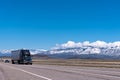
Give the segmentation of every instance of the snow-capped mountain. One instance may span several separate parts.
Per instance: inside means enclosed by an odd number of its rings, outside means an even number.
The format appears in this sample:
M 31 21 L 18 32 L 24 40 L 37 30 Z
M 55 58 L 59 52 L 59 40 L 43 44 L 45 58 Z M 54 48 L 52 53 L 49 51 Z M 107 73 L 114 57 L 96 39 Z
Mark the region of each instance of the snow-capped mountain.
M 73 48 L 59 49 L 46 50 L 36 49 L 30 49 L 31 54 L 34 54 L 32 55 L 37 54 L 42 54 L 45 55 L 43 54 L 47 55 L 60 54 L 69 54 L 74 55 L 89 54 L 99 54 L 103 55 L 101 54 L 108 55 L 120 55 L 120 48 L 103 48 L 89 47 L 85 47 L 81 48 Z M 1 49 L 0 54 L 10 54 L 11 52 L 11 50 L 2 50 Z
M 49 54 L 59 54 L 68 53 L 72 53 L 74 55 L 87 54 L 98 54 L 111 55 L 120 55 L 120 48 L 115 47 L 113 48 L 114 47 L 109 48 L 105 48 L 91 47 L 81 47 L 79 48 L 72 48 L 58 49 L 54 49 L 49 51 Z
M 95 57 L 97 56 L 97 58 L 106 56 L 110 56 L 111 59 L 111 56 L 120 57 L 120 41 L 115 42 L 111 43 L 107 43 L 103 41 L 98 41 L 90 43 L 89 41 L 86 41 L 82 43 L 78 42 L 80 43 L 76 43 L 72 41 L 67 41 L 69 42 L 59 45 L 57 44 L 55 47 L 49 50 L 39 49 L 29 49 L 32 55 L 38 54 L 41 55 L 47 55 L 53 57 L 62 57 L 60 58 L 64 57 L 68 57 L 66 58 L 80 56 L 84 57 L 88 56 L 86 57 L 91 57 L 91 55 Z M 2 50 L 0 51 L 0 55 L 10 54 L 13 49 L 11 50 Z
M 34 54 L 32 55 L 37 54 L 43 54 L 47 55 L 58 54 L 66 54 L 66 53 L 74 55 L 87 54 L 98 54 L 113 55 L 120 55 L 120 48 L 103 48 L 89 47 L 84 47 L 82 48 L 72 48 L 58 49 L 47 50 L 35 49 L 30 49 L 31 54 Z M 1 49 L 0 54 L 10 54 L 12 50 L 2 50 Z
M 120 48 L 115 47 L 117 48 L 110 47 L 112 48 L 102 48 L 94 47 L 88 46 L 90 47 L 79 47 L 71 48 L 57 49 L 46 50 L 38 49 L 30 49 L 31 54 L 33 55 L 37 54 L 42 55 L 47 55 L 48 57 L 57 58 L 101 58 L 104 59 L 102 58 L 108 57 L 112 58 L 115 57 L 113 58 L 117 57 L 117 60 L 119 56 L 120 58 Z M 1 50 L 0 52 L 0 56 L 10 56 L 11 50 Z
M 47 50 L 41 49 L 29 49 L 31 54 L 34 55 L 35 54 L 39 54 L 37 53 L 41 54 L 45 54 Z M 9 55 L 12 53 L 10 52 L 17 49 L 11 49 L 9 50 L 0 50 L 0 56 L 3 55 L 1 56 Z
M 11 50 L 0 50 L 0 56 L 10 56 Z
M 56 47 L 54 47 L 51 51 L 50 49 L 50 54 L 58 54 L 67 53 L 71 53 L 75 55 L 86 54 L 97 54 L 112 55 L 120 55 L 120 41 L 115 42 L 111 43 L 107 43 L 103 41 L 98 41 L 90 43 L 89 41 L 86 41 L 82 43 L 78 42 L 80 43 L 76 43 L 72 41 L 67 41 L 69 42 L 59 45 L 57 43 Z
M 46 54 L 47 50 L 41 49 L 29 49 L 31 54 L 33 55 L 36 54 Z

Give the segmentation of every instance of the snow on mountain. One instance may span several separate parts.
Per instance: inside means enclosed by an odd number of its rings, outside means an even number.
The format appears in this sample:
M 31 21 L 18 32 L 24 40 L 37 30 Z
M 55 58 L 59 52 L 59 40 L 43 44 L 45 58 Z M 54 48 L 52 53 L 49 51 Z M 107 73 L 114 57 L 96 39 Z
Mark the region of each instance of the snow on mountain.
M 32 55 L 40 53 L 41 54 L 46 54 L 44 53 L 48 50 L 40 49 L 29 49 L 31 54 L 34 54 Z M 11 49 L 9 50 L 0 50 L 0 54 L 3 55 L 7 54 L 11 54 L 11 50 L 12 51 L 17 49 Z
M 11 53 L 12 50 L 0 50 L 1 55 L 2 54 L 6 54 Z
M 90 41 L 80 42 L 76 43 L 72 41 L 68 41 L 67 43 L 61 44 L 60 45 L 58 44 L 53 48 L 49 50 L 39 49 L 29 49 L 31 53 L 31 54 L 35 55 L 33 54 L 48 55 L 57 55 L 61 56 L 62 55 L 66 56 L 71 55 L 81 55 L 86 54 L 84 55 L 90 54 L 88 55 L 92 55 L 96 56 L 93 54 L 102 55 L 116 56 L 120 56 L 120 41 L 113 42 L 109 42 L 109 43 L 103 41 L 89 42 Z M 10 54 L 12 50 L 15 50 L 13 49 L 9 50 L 0 50 L 0 54 Z
M 80 42 L 76 43 L 72 41 L 67 41 L 69 42 L 60 45 L 58 44 L 53 48 L 50 50 L 50 54 L 55 54 L 70 53 L 79 55 L 82 54 L 97 54 L 112 55 L 120 55 L 120 41 L 118 41 L 111 43 L 112 42 L 108 43 L 107 43 L 103 41 L 90 42 L 92 43 L 88 42 L 90 41 L 81 42 L 83 43 Z
M 81 48 L 72 48 L 60 49 L 56 49 L 50 50 L 50 54 L 60 54 L 67 53 L 71 53 L 75 55 L 76 53 L 76 55 L 85 54 L 98 54 L 111 55 L 120 55 L 120 48 L 104 48 L 90 47 L 83 47 Z
M 34 55 L 35 54 L 44 54 L 48 51 L 47 50 L 41 49 L 30 49 L 30 53 Z
M 99 41 L 91 42 L 91 43 L 88 41 L 80 42 L 76 43 L 73 41 L 69 41 L 66 43 L 58 45 L 60 44 L 55 44 L 57 45 L 53 48 L 51 49 L 62 49 L 69 48 L 82 47 L 88 47 L 92 46 L 90 47 L 104 48 L 112 48 L 110 47 L 120 48 L 120 41 L 112 42 L 113 43 L 109 42 L 109 43 L 103 41 L 97 40 Z
M 0 50 L 0 56 L 10 56 L 10 54 L 11 50 Z

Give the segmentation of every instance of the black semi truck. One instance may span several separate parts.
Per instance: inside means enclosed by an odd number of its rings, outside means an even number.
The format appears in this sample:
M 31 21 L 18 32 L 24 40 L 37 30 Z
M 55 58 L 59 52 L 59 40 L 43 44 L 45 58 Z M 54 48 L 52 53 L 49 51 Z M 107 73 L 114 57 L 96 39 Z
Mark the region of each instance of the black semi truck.
M 12 64 L 18 63 L 19 64 L 31 64 L 32 66 L 32 60 L 31 55 L 29 50 L 19 49 L 21 50 L 17 50 L 11 51 L 11 60 Z

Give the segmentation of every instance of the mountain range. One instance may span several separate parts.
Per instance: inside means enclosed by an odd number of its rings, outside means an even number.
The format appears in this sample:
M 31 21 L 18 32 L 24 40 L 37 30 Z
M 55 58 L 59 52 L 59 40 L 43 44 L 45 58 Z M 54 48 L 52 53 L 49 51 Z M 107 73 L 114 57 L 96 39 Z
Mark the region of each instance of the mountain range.
M 52 58 L 68 58 L 66 59 L 70 58 L 68 59 L 72 58 L 74 59 L 75 58 L 90 58 L 101 59 L 108 58 L 115 59 L 119 59 L 120 55 L 120 48 L 118 47 L 105 48 L 101 48 L 89 46 L 90 47 L 79 47 L 71 48 L 57 49 L 46 50 L 40 49 L 29 49 L 32 55 L 46 55 Z M 12 50 L 1 50 L 0 52 L 0 56 L 10 56 Z
M 91 43 L 87 41 L 82 43 L 76 43 L 71 41 L 67 41 L 69 42 L 59 45 L 55 45 L 57 46 L 49 50 L 39 49 L 29 49 L 32 55 L 40 55 L 44 56 L 43 55 L 53 58 L 63 58 L 72 59 L 81 58 L 94 59 L 92 58 L 97 59 L 120 59 L 120 42 L 107 43 L 102 41 L 98 41 Z M 10 54 L 13 49 L 11 50 L 1 50 L 0 52 L 0 56 L 9 55 L 10 55 Z

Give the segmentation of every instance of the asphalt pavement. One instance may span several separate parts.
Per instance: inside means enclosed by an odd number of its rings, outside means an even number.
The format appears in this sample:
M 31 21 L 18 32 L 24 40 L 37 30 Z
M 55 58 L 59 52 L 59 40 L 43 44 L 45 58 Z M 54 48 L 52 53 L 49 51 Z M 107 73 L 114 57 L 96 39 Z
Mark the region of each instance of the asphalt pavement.
M 6 63 L 0 63 L 0 80 L 120 80 L 120 69 L 118 68 L 114 69 L 116 68 L 103 68 L 87 67 L 83 67 L 69 66 L 65 66 L 49 65 L 34 65 L 36 64 L 30 65 L 22 65 Z

